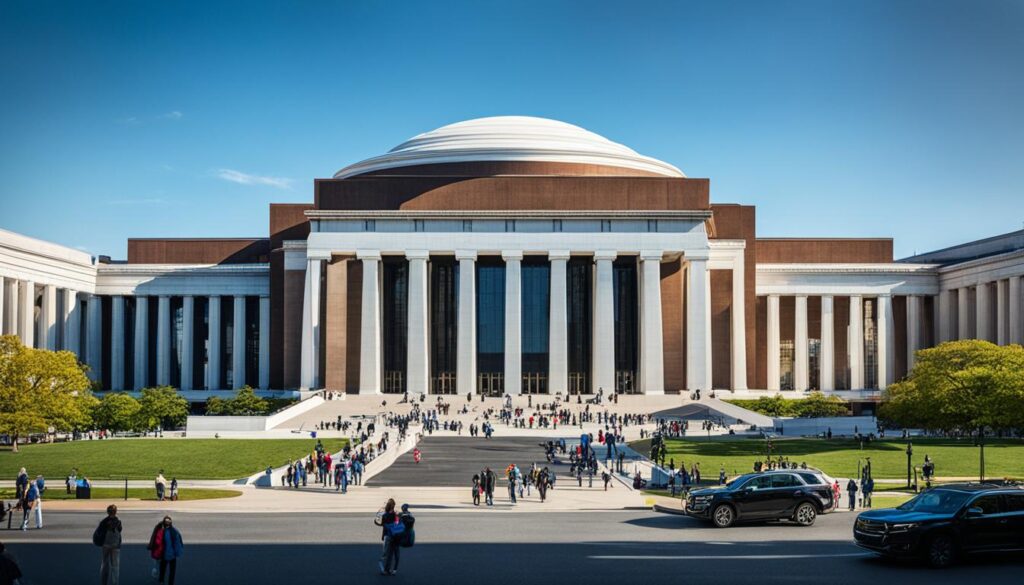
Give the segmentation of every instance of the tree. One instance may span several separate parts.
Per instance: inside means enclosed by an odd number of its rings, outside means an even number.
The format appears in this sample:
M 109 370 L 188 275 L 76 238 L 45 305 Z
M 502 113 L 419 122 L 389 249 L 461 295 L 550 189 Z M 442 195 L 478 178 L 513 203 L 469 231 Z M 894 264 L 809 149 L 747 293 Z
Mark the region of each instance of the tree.
M 222 399 L 218 397 L 211 397 L 207 402 L 206 411 L 207 415 L 224 415 L 251 416 L 266 415 L 270 410 L 270 403 L 266 400 L 256 396 L 253 389 L 247 385 L 238 391 L 234 397 L 227 399 Z
M 844 416 L 850 411 L 846 401 L 836 396 L 827 396 L 820 392 L 811 392 L 806 398 L 795 402 L 795 416 L 803 418 L 814 418 Z
M 230 409 L 232 414 L 242 416 L 264 415 L 269 412 L 269 406 L 266 400 L 256 396 L 252 388 L 247 385 L 240 389 L 237 393 L 230 401 L 231 405 Z
M 163 428 L 177 428 L 184 424 L 188 415 L 188 402 L 175 390 L 170 386 L 154 387 L 141 390 L 139 418 L 139 428 L 147 430 L 159 426 Z
M 919 351 L 914 367 L 906 379 L 890 386 L 884 393 L 879 415 L 885 421 L 899 426 L 931 429 L 977 435 L 979 439 L 982 479 L 984 475 L 984 436 L 987 431 L 1007 430 L 1024 428 L 1024 348 L 1018 345 L 1000 346 L 981 340 L 962 340 L 944 343 L 936 347 Z
M 24 347 L 16 336 L 0 336 L 0 432 L 10 436 L 15 453 L 18 447 L 18 440 L 32 433 L 47 432 L 50 426 L 59 431 L 68 431 L 88 427 L 91 422 L 91 411 L 97 402 L 90 390 L 90 382 L 83 367 L 71 351 L 58 352 Z
M 93 414 L 94 421 L 98 427 L 118 431 L 125 431 L 135 429 L 139 421 L 139 413 L 141 409 L 141 404 L 129 394 L 120 392 L 110 392 L 100 401 Z

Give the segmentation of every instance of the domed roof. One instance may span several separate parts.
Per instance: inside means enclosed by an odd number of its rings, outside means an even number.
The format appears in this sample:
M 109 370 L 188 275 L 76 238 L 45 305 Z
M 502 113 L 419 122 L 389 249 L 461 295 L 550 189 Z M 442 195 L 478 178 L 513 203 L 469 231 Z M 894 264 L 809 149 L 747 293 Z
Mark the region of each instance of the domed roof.
M 679 169 L 662 161 L 641 155 L 631 149 L 580 127 L 556 120 L 524 116 L 496 116 L 457 122 L 416 136 L 396 146 L 387 153 L 351 165 L 337 172 L 333 178 L 343 178 L 400 167 L 482 161 L 532 161 L 587 164 L 622 168 L 671 177 L 686 177 Z

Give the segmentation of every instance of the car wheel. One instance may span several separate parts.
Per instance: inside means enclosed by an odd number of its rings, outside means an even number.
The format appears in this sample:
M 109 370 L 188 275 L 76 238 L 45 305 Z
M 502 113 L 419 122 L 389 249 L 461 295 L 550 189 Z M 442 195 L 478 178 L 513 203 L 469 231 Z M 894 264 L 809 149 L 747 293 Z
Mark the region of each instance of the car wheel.
M 952 538 L 946 534 L 938 534 L 930 539 L 926 551 L 926 559 L 929 565 L 935 568 L 945 568 L 952 564 L 955 560 L 956 550 L 955 544 Z
M 723 504 L 714 509 L 712 515 L 712 519 L 715 526 L 719 528 L 726 528 L 732 525 L 735 520 L 735 512 L 731 506 Z
M 817 512 L 813 504 L 805 502 L 798 506 L 792 519 L 801 526 L 812 526 L 814 523 L 816 518 Z

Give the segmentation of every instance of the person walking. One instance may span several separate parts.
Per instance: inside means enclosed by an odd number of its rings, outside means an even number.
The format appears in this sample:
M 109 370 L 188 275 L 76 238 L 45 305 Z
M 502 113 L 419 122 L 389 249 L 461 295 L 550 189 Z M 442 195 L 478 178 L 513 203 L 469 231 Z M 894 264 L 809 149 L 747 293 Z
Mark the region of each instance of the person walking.
M 849 506 L 849 511 L 854 511 L 856 506 L 856 496 L 858 489 L 857 484 L 855 480 L 851 478 L 848 482 L 847 487 Z
M 17 500 L 22 500 L 28 488 L 29 480 L 26 468 L 21 467 L 16 478 L 16 492 L 15 496 Z
M 93 544 L 101 548 L 101 562 L 100 569 L 101 585 L 119 585 L 119 570 L 120 550 L 122 542 L 122 524 L 117 515 L 117 505 L 109 505 L 107 509 L 107 516 L 101 520 L 92 537 Z
M 174 585 L 175 580 L 177 559 L 182 556 L 184 547 L 181 533 L 174 527 L 170 516 L 165 516 L 162 521 L 155 526 L 147 547 L 153 559 L 159 562 L 159 574 L 158 578 L 161 585 L 165 584 L 165 575 L 167 578 L 166 585 Z
M 608 490 L 611 479 L 610 475 L 607 471 L 603 471 L 602 474 L 602 478 L 604 486 L 604 491 Z
M 21 531 L 27 531 L 30 517 L 34 515 L 37 530 L 42 528 L 42 516 L 41 495 L 38 486 L 35 482 L 30 482 L 25 492 L 22 500 L 23 516 L 23 521 L 21 527 Z
M 873 479 L 870 475 L 862 481 L 861 490 L 863 507 L 867 508 L 871 508 L 871 501 L 874 484 Z
M 404 533 L 405 527 L 395 510 L 395 499 L 389 499 L 386 503 L 384 509 L 378 513 L 375 524 L 379 521 L 379 524 L 382 528 L 382 554 L 377 564 L 381 575 L 396 575 L 400 557 L 399 537 Z
M 413 455 L 414 461 L 416 464 L 420 463 L 422 455 L 420 450 L 418 448 L 414 448 Z
M 512 504 L 517 504 L 516 495 L 516 481 L 514 465 L 510 465 L 506 471 L 507 476 L 508 484 L 509 497 Z
M 155 484 L 156 496 L 158 501 L 164 501 L 167 484 L 167 480 L 165 478 L 163 474 L 163 470 L 160 471 L 155 479 Z

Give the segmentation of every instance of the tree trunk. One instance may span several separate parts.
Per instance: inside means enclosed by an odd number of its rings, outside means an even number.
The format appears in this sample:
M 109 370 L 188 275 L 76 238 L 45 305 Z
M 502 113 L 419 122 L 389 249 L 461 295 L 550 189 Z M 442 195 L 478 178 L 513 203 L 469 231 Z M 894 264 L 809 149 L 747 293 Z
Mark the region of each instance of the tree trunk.
M 12 453 L 18 453 L 18 440 L 19 436 L 17 434 L 13 434 L 15 435 L 12 435 Z

